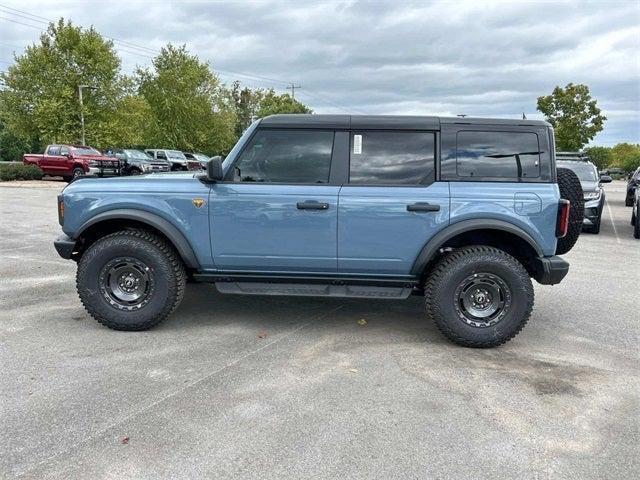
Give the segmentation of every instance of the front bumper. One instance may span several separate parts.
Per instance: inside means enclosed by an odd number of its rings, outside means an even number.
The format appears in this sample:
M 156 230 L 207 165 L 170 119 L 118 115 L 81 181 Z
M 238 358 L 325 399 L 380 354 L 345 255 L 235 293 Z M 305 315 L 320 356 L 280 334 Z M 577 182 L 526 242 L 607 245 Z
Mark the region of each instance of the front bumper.
M 546 285 L 553 285 L 561 282 L 567 274 L 569 270 L 569 263 L 560 257 L 558 256 L 553 256 L 549 257 L 537 257 L 535 263 L 536 270 L 534 278 L 541 284 Z
M 107 176 L 115 176 L 119 173 L 117 168 L 111 168 L 89 167 L 88 170 L 88 175 Z
M 584 207 L 584 215 L 583 224 L 588 225 L 592 225 L 596 223 L 601 214 L 604 202 L 604 196 L 593 200 L 586 201 Z
M 76 241 L 64 234 L 57 238 L 54 242 L 54 246 L 56 250 L 61 257 L 65 259 L 71 259 L 76 246 Z

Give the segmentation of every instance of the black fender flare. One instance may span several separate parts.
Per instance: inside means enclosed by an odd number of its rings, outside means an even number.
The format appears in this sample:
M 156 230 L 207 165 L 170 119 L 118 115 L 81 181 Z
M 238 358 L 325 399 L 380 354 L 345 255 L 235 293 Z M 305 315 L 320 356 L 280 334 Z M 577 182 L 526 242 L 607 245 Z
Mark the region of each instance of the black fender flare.
M 188 268 L 199 269 L 200 265 L 190 244 L 183 234 L 170 222 L 156 214 L 141 210 L 131 209 L 116 209 L 101 213 L 95 216 L 83 223 L 74 235 L 75 239 L 79 238 L 88 228 L 103 221 L 112 220 L 134 220 L 145 224 L 156 229 L 166 236 L 176 249 Z
M 494 219 L 472 219 L 458 222 L 450 225 L 441 230 L 428 241 L 423 247 L 412 267 L 411 274 L 417 276 L 421 275 L 424 269 L 437 253 L 440 247 L 448 240 L 462 233 L 474 230 L 494 230 L 501 231 L 516 235 L 528 243 L 533 249 L 539 257 L 543 257 L 543 252 L 532 237 L 520 227 L 505 221 Z

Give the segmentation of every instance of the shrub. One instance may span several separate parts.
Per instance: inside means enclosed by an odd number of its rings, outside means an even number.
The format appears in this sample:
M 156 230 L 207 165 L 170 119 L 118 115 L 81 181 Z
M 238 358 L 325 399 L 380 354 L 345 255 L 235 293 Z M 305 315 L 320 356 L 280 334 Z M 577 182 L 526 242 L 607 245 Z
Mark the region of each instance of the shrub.
M 23 180 L 40 180 L 43 176 L 43 172 L 37 167 L 33 165 L 25 165 L 18 163 L 0 163 L 0 181 Z

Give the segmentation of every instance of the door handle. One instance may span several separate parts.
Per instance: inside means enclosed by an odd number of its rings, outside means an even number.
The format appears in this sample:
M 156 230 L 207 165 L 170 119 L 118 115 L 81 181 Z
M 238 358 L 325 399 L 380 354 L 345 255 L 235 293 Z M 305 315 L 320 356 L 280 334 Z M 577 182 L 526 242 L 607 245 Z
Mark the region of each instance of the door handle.
M 440 210 L 440 205 L 436 205 L 423 202 L 418 202 L 416 203 L 407 205 L 406 210 L 412 212 L 436 212 Z
M 306 201 L 304 202 L 297 202 L 297 209 L 304 210 L 326 210 L 330 207 L 328 203 L 313 201 Z

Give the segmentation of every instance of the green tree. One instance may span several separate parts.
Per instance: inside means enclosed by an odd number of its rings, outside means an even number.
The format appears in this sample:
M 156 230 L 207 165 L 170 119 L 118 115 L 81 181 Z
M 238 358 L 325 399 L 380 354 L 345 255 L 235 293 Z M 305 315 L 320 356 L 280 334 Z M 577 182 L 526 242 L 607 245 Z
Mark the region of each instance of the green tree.
M 0 116 L 8 131 L 17 138 L 40 143 L 63 142 L 77 142 L 81 140 L 80 110 L 78 98 L 78 85 L 91 85 L 95 90 L 84 90 L 84 110 L 87 143 L 100 147 L 106 142 L 103 133 L 114 112 L 123 88 L 120 72 L 120 61 L 111 42 L 106 40 L 92 28 L 83 29 L 61 19 L 56 23 L 51 23 L 46 32 L 42 33 L 39 42 L 27 47 L 22 55 L 16 56 L 15 61 L 1 77 L 4 87 Z
M 603 129 L 603 125 L 606 118 L 597 106 L 597 102 L 591 96 L 587 85 L 569 83 L 565 88 L 555 87 L 551 95 L 538 97 L 537 102 L 537 109 L 544 114 L 547 121 L 554 127 L 557 149 L 561 151 L 577 151 L 581 149 L 599 132 Z
M 630 173 L 640 166 L 640 144 L 620 143 L 611 148 L 611 152 L 612 162 L 613 166 L 619 167 Z
M 277 95 L 273 89 L 270 89 L 265 92 L 263 97 L 260 102 L 260 106 L 256 115 L 260 118 L 275 114 L 304 114 L 313 113 L 309 107 L 294 99 L 288 94 Z
M 600 171 L 606 168 L 611 165 L 611 148 L 595 146 L 584 149 L 592 162 L 597 166 Z
M 146 142 L 159 148 L 172 148 L 188 151 L 201 151 L 208 154 L 226 153 L 232 147 L 235 140 L 235 115 L 227 94 L 222 87 L 217 77 L 210 69 L 207 63 L 200 62 L 197 56 L 188 53 L 185 46 L 177 47 L 170 44 L 161 49 L 161 53 L 153 59 L 153 69 L 138 69 L 139 93 L 147 103 L 151 114 L 145 134 Z
M 235 81 L 232 85 L 229 92 L 236 115 L 235 135 L 238 139 L 246 129 L 258 115 L 261 103 L 265 95 L 264 89 L 251 89 L 247 87 L 241 87 L 240 81 Z

